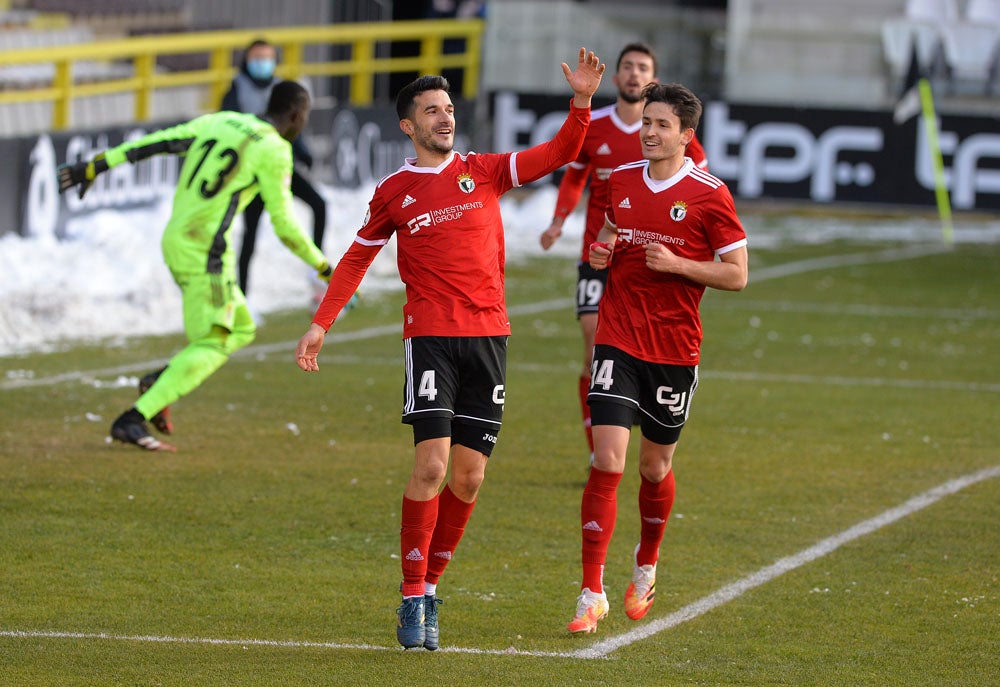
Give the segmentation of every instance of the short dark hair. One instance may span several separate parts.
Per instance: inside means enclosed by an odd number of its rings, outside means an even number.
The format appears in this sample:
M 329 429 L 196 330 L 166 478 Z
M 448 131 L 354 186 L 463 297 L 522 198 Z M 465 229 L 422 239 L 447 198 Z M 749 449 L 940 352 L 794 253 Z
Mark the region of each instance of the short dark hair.
M 630 52 L 638 52 L 647 55 L 652 59 L 654 76 L 657 72 L 658 68 L 658 59 L 652 47 L 645 43 L 639 42 L 633 42 L 624 46 L 619 55 L 616 64 L 616 72 L 620 67 L 621 63 L 625 55 Z
M 293 112 L 309 108 L 310 104 L 310 97 L 308 91 L 300 84 L 291 80 L 287 80 L 277 83 L 273 88 L 267 106 L 266 114 L 272 116 L 280 116 L 289 114 Z
M 676 83 L 661 84 L 657 83 L 650 83 L 642 90 L 642 97 L 647 105 L 653 102 L 658 102 L 666 104 L 672 107 L 674 112 L 680 120 L 680 124 L 683 129 L 696 129 L 700 120 L 703 108 L 700 100 L 692 91 L 682 84 Z
M 447 93 L 450 92 L 450 85 L 447 79 L 442 76 L 422 76 L 402 88 L 396 96 L 396 109 L 399 120 L 410 119 L 413 113 L 415 98 L 423 92 L 431 90 L 441 90 Z

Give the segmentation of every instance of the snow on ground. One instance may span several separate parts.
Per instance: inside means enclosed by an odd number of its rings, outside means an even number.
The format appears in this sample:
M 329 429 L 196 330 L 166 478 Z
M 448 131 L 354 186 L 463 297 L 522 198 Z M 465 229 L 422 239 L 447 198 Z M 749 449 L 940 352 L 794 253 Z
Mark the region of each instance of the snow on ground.
M 68 224 L 66 241 L 48 237 L 22 237 L 12 232 L 0 237 L 0 357 L 59 349 L 84 340 L 114 343 L 131 336 L 182 332 L 180 294 L 160 256 L 160 234 L 169 214 L 169 198 L 152 210 L 124 212 L 110 210 L 98 212 Z M 877 221 L 847 217 L 790 216 L 785 219 L 747 213 L 744 218 L 752 246 L 769 247 L 784 241 L 821 242 L 847 238 L 932 242 L 941 240 L 937 221 L 902 217 Z M 254 311 L 263 314 L 289 308 L 312 307 L 309 269 L 279 243 L 265 215 L 258 229 L 258 239 L 250 274 L 249 303 Z M 576 259 L 584 216 L 579 208 L 567 221 L 562 238 L 548 254 L 539 249 L 538 235 L 548 226 L 557 193 L 552 186 L 504 197 L 502 204 L 509 260 L 545 254 L 566 260 Z M 324 188 L 329 210 L 324 250 L 334 262 L 346 251 L 365 215 L 373 187 L 355 190 Z M 390 242 L 373 264 L 361 287 L 365 293 L 401 288 L 395 264 L 395 242 Z M 956 242 L 1000 242 L 1000 220 L 956 225 Z M 302 226 L 311 232 L 311 218 L 305 205 L 296 204 Z

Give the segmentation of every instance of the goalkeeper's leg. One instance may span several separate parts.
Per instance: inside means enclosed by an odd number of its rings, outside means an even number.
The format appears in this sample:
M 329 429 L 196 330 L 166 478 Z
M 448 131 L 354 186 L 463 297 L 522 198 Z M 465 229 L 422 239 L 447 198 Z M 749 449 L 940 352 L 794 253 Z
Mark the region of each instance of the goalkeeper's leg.
M 225 279 L 215 275 L 198 275 L 177 280 L 183 291 L 185 327 L 190 343 L 173 357 L 156 382 L 144 392 L 134 406 L 147 420 L 199 386 L 227 361 L 229 355 L 252 342 L 256 334 L 256 328 L 243 295 L 235 286 L 231 278 Z M 229 297 L 219 302 L 219 293 Z

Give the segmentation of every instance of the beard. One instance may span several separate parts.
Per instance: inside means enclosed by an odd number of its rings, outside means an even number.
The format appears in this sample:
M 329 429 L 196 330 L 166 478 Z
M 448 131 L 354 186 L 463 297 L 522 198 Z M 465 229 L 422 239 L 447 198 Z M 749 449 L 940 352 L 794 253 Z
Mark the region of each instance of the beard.
M 639 103 L 642 99 L 641 91 L 633 95 L 632 93 L 619 90 L 619 96 L 624 102 L 631 104 Z
M 445 154 L 450 153 L 453 149 L 453 136 L 448 143 L 443 143 L 435 138 L 433 131 L 429 130 L 418 130 L 415 143 L 433 152 Z

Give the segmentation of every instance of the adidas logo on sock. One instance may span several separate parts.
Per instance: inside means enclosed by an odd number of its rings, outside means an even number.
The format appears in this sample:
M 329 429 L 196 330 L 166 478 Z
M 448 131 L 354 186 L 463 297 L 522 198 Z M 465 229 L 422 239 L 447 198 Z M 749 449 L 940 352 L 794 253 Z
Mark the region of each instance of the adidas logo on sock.
M 447 551 L 442 551 L 436 552 L 432 555 L 447 560 L 452 560 L 452 551 Z
M 667 521 L 663 519 L 655 517 L 644 517 L 641 519 L 645 522 L 652 524 L 662 524 Z
M 401 208 L 405 208 L 417 201 L 411 196 L 407 194 L 404 200 L 401 205 Z
M 619 203 L 618 207 L 621 208 L 626 209 L 630 209 L 631 207 L 630 203 L 630 199 L 627 197 Z
M 582 529 L 587 530 L 599 532 L 603 532 L 603 530 L 596 521 L 592 520 L 583 525 Z
M 414 548 L 405 556 L 406 560 L 415 561 L 420 561 L 425 560 L 423 556 L 417 548 Z

